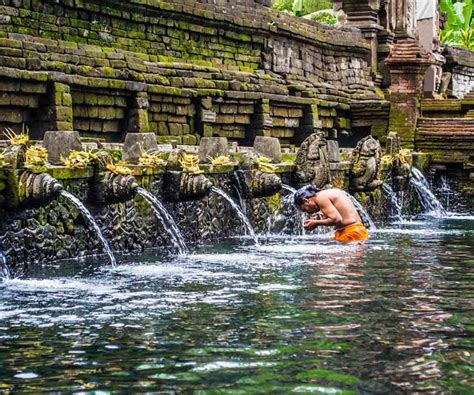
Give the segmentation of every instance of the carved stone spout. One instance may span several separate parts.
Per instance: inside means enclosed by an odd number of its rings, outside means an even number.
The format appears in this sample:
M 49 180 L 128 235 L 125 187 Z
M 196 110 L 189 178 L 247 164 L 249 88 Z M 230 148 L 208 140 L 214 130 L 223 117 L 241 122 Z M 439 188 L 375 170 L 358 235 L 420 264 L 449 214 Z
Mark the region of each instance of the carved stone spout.
M 110 204 L 127 201 L 133 199 L 139 186 L 134 176 L 127 174 L 121 174 L 114 170 L 115 168 L 112 157 L 106 153 L 99 153 L 94 164 L 95 170 L 94 176 L 91 180 L 91 189 L 93 202 L 97 204 Z
M 18 186 L 18 205 L 35 204 L 41 204 L 53 199 L 58 196 L 59 192 L 63 189 L 62 185 L 54 178 L 48 174 L 44 173 L 37 174 L 26 171 L 20 175 Z
M 350 177 L 350 189 L 355 192 L 372 191 L 381 186 L 383 182 L 377 178 L 378 176 L 381 163 L 381 147 L 379 141 L 371 136 L 367 136 L 359 141 L 352 153 Z
M 213 185 L 211 181 L 203 174 L 194 174 L 181 171 L 167 171 L 164 175 L 164 196 L 167 200 L 175 202 L 182 201 L 198 200 L 203 198 L 209 194 Z
M 279 176 L 275 174 L 263 172 L 259 170 L 239 170 L 235 173 L 239 180 L 238 184 L 242 190 L 243 197 L 246 199 L 268 197 L 273 195 L 281 190 L 282 182 Z
M 315 133 L 308 137 L 301 145 L 296 158 L 296 176 L 298 184 L 302 186 L 309 184 L 313 184 L 319 188 L 322 188 L 331 182 L 327 140 Z

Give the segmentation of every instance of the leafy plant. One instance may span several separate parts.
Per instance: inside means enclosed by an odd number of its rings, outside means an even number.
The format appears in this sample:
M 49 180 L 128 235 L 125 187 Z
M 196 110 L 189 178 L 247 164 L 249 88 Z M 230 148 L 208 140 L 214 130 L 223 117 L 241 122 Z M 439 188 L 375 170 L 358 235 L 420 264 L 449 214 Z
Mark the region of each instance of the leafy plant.
M 470 50 L 474 50 L 474 35 L 473 12 L 473 0 L 465 0 L 461 1 L 451 0 L 440 0 L 440 11 L 446 14 L 447 18 L 444 29 L 441 32 L 440 37 L 443 44 L 454 47 L 458 47 Z
M 214 158 L 208 158 L 213 166 L 226 166 L 231 165 L 233 164 L 229 157 L 230 156 L 222 155 Z
M 332 0 L 272 0 L 272 7 L 280 11 L 285 11 L 291 13 L 295 15 L 302 16 L 316 12 L 321 10 L 328 9 L 332 8 Z
M 113 173 L 119 175 L 130 175 L 132 174 L 132 170 L 124 166 L 116 165 L 111 163 L 106 166 L 107 170 L 108 170 Z
M 274 164 L 272 164 L 270 159 L 266 157 L 262 156 L 259 156 L 258 160 L 257 158 L 258 169 L 263 172 L 268 173 L 275 173 L 277 168 Z
M 29 143 L 28 129 L 25 134 L 25 132 L 20 133 L 16 133 L 13 129 L 9 128 L 5 128 L 4 133 L 7 137 L 12 145 L 18 145 L 27 146 Z
M 48 153 L 45 147 L 37 145 L 33 145 L 26 150 L 25 157 L 25 168 L 35 173 L 41 173 L 46 171 L 48 167 Z
M 165 161 L 159 157 L 159 155 L 143 152 L 140 158 L 139 159 L 139 163 L 140 165 L 149 167 L 154 168 L 160 168 L 164 167 L 165 163 Z
M 71 168 L 85 168 L 97 157 L 92 152 L 86 151 L 71 151 L 68 158 L 60 158 L 66 167 Z
M 182 168 L 185 173 L 198 174 L 202 174 L 203 172 L 199 167 L 199 158 L 197 155 L 184 153 L 180 157 L 179 162 L 181 164 Z
M 309 19 L 329 26 L 335 26 L 337 22 L 337 18 L 335 12 L 331 9 L 325 9 L 323 10 L 317 11 L 312 13 L 305 16 L 304 17 L 305 19 Z

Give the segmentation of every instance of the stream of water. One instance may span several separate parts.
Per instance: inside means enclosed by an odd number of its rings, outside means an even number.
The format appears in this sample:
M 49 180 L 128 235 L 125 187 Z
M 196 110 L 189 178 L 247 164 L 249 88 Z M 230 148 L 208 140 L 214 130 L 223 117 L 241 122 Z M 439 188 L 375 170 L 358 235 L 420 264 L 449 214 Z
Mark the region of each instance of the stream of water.
M 84 262 L 41 267 L 27 278 L 8 280 L 0 284 L 0 391 L 23 393 L 152 393 L 307 393 L 344 394 L 471 393 L 474 386 L 473 319 L 472 302 L 474 295 L 474 217 L 459 217 L 455 219 L 428 218 L 372 231 L 369 243 L 342 246 L 322 235 L 266 237 L 260 247 L 244 244 L 235 238 L 217 245 L 200 247 L 192 256 L 177 256 L 146 254 L 125 257 L 116 268 Z
M 179 254 L 186 254 L 189 250 L 187 246 L 183 236 L 176 223 L 171 215 L 164 205 L 162 204 L 158 198 L 143 188 L 137 188 L 137 193 L 143 197 L 150 205 L 158 219 L 163 223 L 166 231 L 170 236 L 172 242 L 174 246 L 178 250 Z
M 0 279 L 7 279 L 5 280 L 11 279 L 11 273 L 9 268 L 7 264 L 7 260 L 3 252 L 0 251 Z
M 101 230 L 92 215 L 89 211 L 84 205 L 77 197 L 65 190 L 61 190 L 59 195 L 61 195 L 72 203 L 79 211 L 83 217 L 94 231 L 101 242 L 103 246 L 104 250 L 108 256 L 111 264 L 114 268 L 116 265 L 116 260 L 108 242 L 103 235 Z
M 446 215 L 446 211 L 443 206 L 436 197 L 431 190 L 427 180 L 420 170 L 414 167 L 412 167 L 411 174 L 410 183 L 415 189 L 420 197 L 420 201 L 427 214 L 437 216 L 441 216 Z
M 221 188 L 212 187 L 211 191 L 218 194 L 226 200 L 234 210 L 237 214 L 239 218 L 245 226 L 248 233 L 253 239 L 256 245 L 258 246 L 259 242 L 254 230 L 247 217 L 229 195 L 225 193 Z

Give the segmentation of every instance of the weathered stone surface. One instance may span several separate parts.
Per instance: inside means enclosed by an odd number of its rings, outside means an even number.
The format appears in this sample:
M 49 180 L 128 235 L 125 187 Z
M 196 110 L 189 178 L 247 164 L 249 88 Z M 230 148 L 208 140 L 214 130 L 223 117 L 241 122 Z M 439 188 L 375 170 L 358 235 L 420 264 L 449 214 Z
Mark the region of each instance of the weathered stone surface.
M 317 188 L 322 188 L 329 184 L 331 179 L 330 172 L 327 141 L 318 134 L 315 133 L 307 138 L 302 144 L 297 154 L 296 161 L 296 177 L 299 185 L 302 186 L 310 184 L 314 184 Z
M 371 136 L 367 136 L 358 142 L 352 153 L 351 161 L 350 184 L 350 190 L 360 192 L 371 191 L 381 186 L 383 181 L 379 180 L 378 178 L 381 161 L 381 147 L 379 141 L 375 139 Z
M 142 155 L 142 154 L 151 150 L 157 150 L 158 146 L 155 134 L 151 133 L 127 133 L 124 143 L 123 150 L 123 159 L 128 162 L 134 164 L 138 163 L 139 159 Z
M 280 163 L 282 160 L 282 155 L 280 142 L 278 138 L 262 136 L 257 136 L 255 139 L 253 147 L 254 147 L 255 152 L 272 160 L 273 163 Z
M 43 143 L 48 152 L 48 161 L 52 164 L 62 164 L 62 158 L 67 158 L 72 150 L 76 150 L 78 151 L 82 150 L 82 146 L 79 135 L 78 131 L 46 131 L 44 137 L 44 141 Z
M 199 150 L 198 154 L 200 163 L 210 163 L 210 158 L 215 158 L 219 156 L 228 156 L 228 141 L 226 137 L 202 137 L 200 143 Z

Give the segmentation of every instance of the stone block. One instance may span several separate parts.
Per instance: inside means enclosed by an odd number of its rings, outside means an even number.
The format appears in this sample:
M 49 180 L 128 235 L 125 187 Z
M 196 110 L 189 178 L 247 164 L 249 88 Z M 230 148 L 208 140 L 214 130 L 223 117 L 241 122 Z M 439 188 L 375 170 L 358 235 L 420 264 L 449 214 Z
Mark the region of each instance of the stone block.
M 210 163 L 209 158 L 215 158 L 224 155 L 228 155 L 228 141 L 226 137 L 203 137 L 200 142 L 199 151 L 199 161 L 202 163 Z
M 123 150 L 123 159 L 130 163 L 137 163 L 143 152 L 145 152 L 158 149 L 158 147 L 155 134 L 151 133 L 127 133 L 124 143 Z
M 340 162 L 340 158 L 339 145 L 337 140 L 327 140 L 328 150 L 328 156 L 329 162 L 333 163 L 337 163 Z
M 52 164 L 58 165 L 62 163 L 61 158 L 67 158 L 72 150 L 76 150 L 78 151 L 82 150 L 82 145 L 80 141 L 79 133 L 76 131 L 46 131 L 44 137 L 43 143 L 48 152 L 48 161 Z
M 271 159 L 273 163 L 280 163 L 282 159 L 282 155 L 280 142 L 278 138 L 261 136 L 256 136 L 254 143 L 254 150 L 259 154 Z

